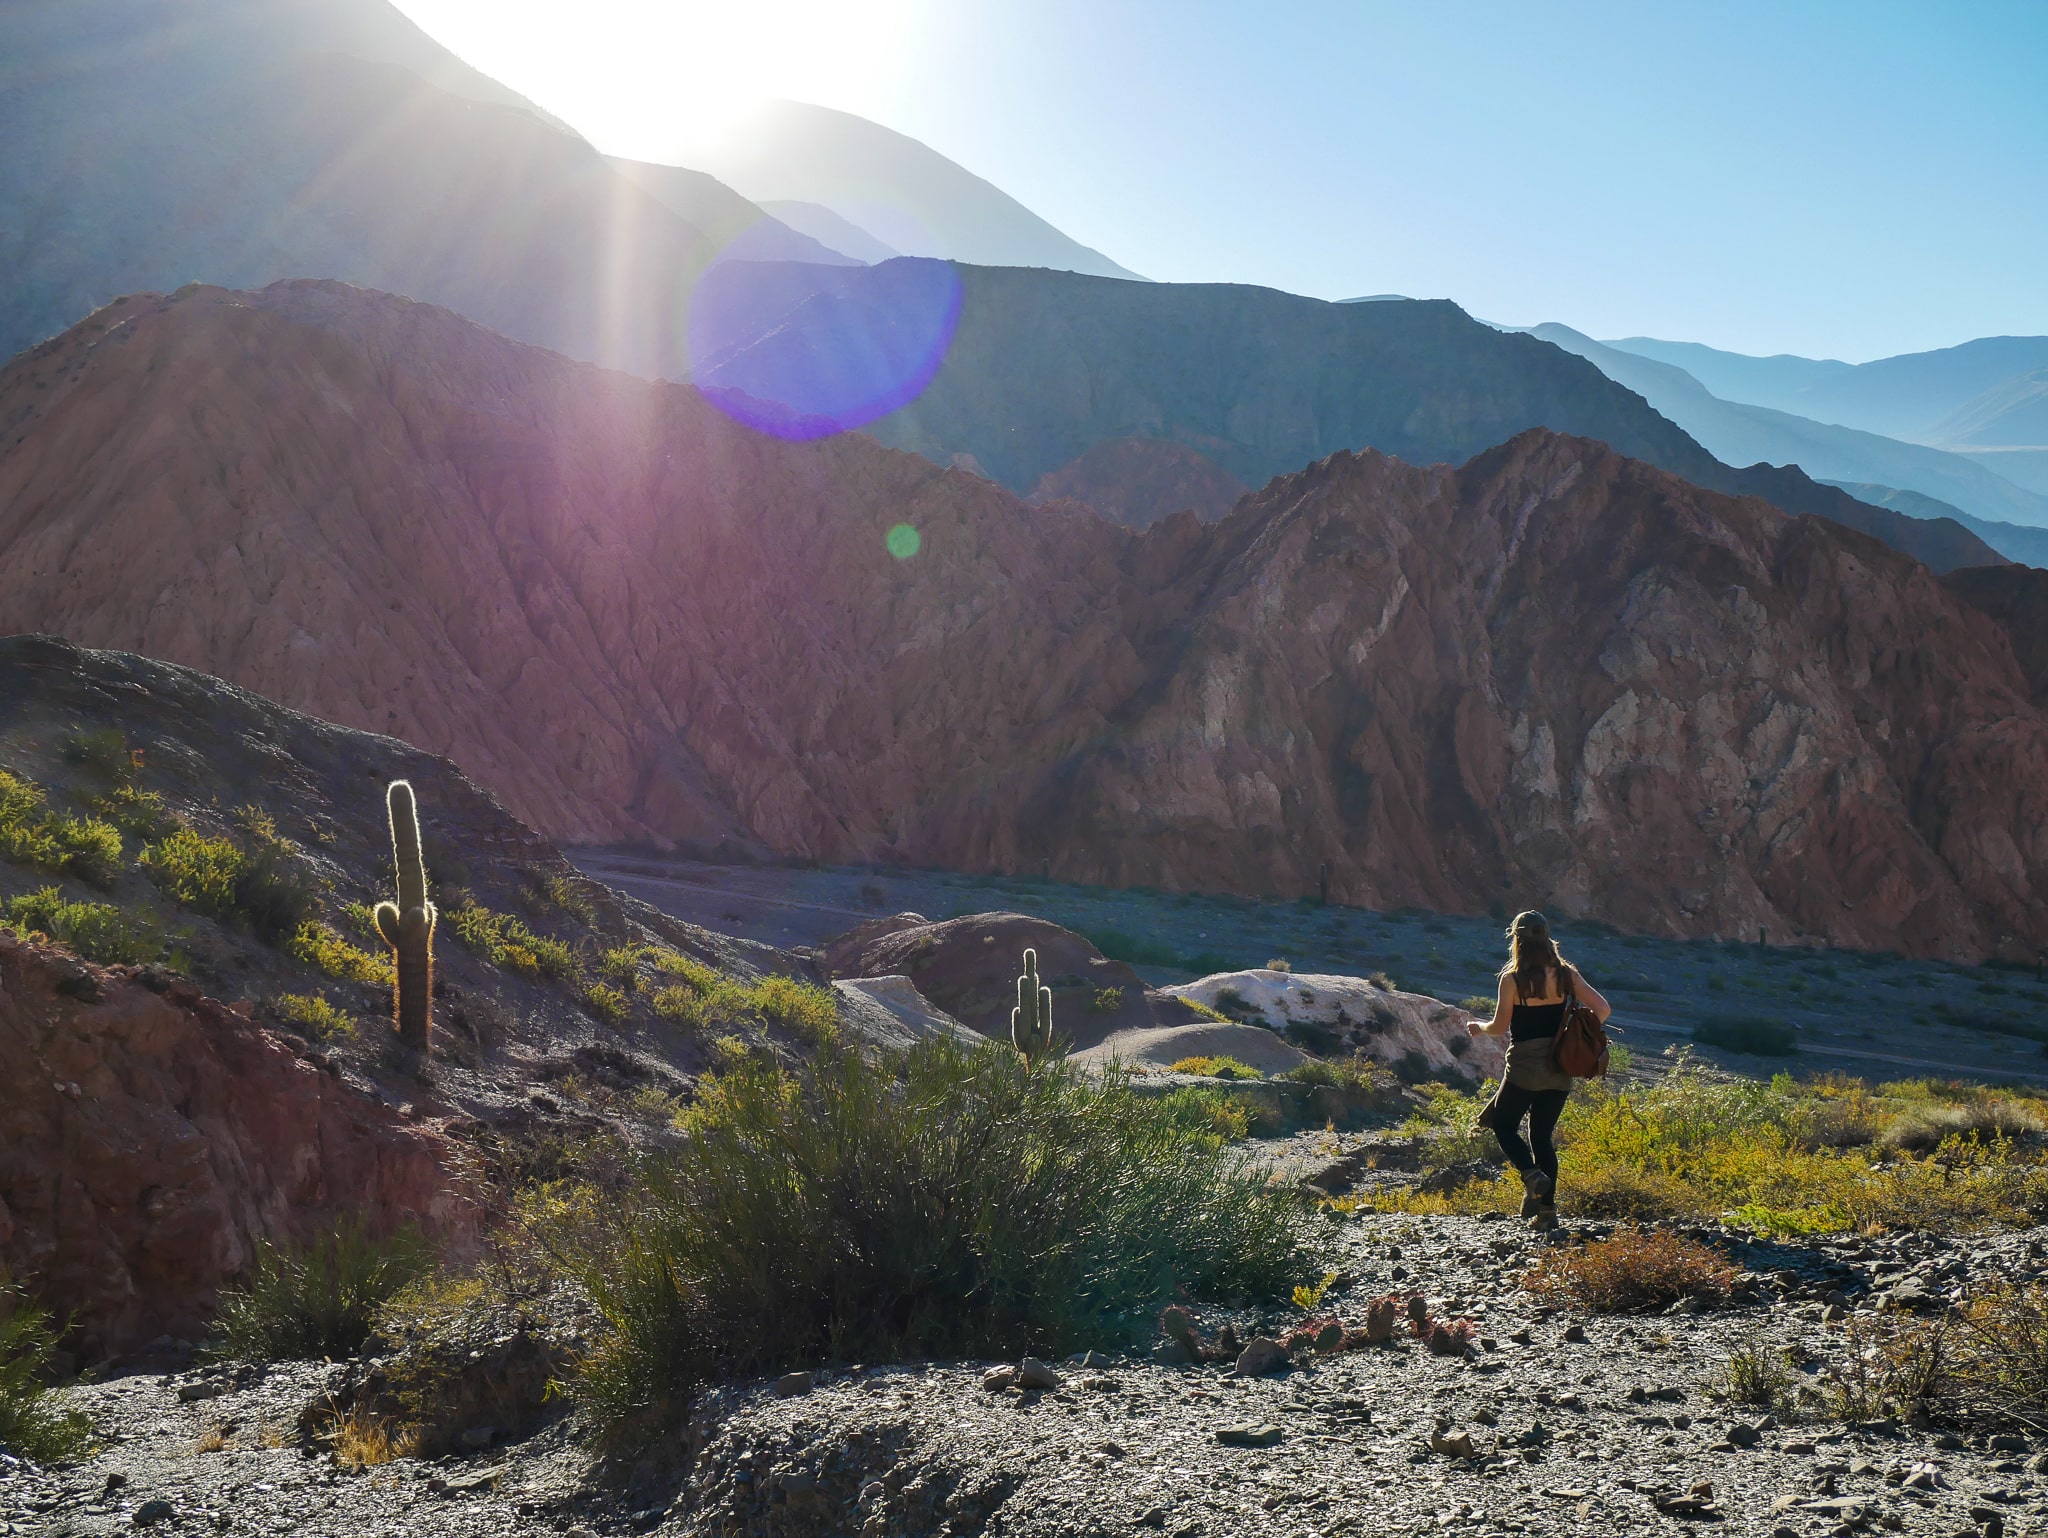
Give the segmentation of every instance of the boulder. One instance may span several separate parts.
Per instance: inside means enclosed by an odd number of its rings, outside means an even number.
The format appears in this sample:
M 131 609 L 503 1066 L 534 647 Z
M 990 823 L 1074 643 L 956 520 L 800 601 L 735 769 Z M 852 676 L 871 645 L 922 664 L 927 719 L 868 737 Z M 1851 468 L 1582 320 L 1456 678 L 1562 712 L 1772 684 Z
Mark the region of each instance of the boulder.
M 1163 990 L 1167 995 L 1191 1001 L 1307 1046 L 1324 1056 L 1364 1055 L 1412 1078 L 1464 1077 L 1478 1079 L 1499 1075 L 1506 1057 L 1503 1038 L 1471 1035 L 1469 1012 L 1428 996 L 1391 990 L 1369 979 L 1333 974 L 1304 974 L 1262 968 L 1216 974 Z

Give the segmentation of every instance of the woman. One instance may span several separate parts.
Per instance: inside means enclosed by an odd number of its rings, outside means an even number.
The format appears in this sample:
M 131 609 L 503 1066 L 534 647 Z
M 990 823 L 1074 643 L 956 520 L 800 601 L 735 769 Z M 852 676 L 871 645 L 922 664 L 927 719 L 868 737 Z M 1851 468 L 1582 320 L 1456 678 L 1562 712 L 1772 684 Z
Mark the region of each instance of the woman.
M 1496 1011 L 1491 1022 L 1471 1022 L 1472 1033 L 1510 1036 L 1502 1085 L 1480 1119 L 1492 1127 L 1504 1153 L 1520 1174 L 1525 1191 L 1521 1212 L 1533 1228 L 1555 1229 L 1558 1162 L 1552 1138 L 1574 1080 L 1551 1066 L 1551 1047 L 1560 1027 L 1568 994 L 1592 1009 L 1604 1026 L 1612 1008 L 1558 952 L 1543 914 L 1528 910 L 1517 915 L 1507 932 L 1509 960 L 1499 977 Z M 1525 1143 L 1519 1128 L 1525 1116 L 1529 1122 L 1529 1139 Z

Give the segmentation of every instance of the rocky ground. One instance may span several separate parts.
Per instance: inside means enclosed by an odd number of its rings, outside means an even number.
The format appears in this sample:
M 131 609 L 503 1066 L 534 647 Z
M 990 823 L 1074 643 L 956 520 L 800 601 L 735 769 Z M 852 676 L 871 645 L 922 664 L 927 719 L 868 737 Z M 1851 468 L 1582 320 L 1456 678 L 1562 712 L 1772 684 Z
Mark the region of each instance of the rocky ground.
M 176 1357 L 65 1394 L 97 1419 L 107 1447 L 76 1467 L 47 1471 L 0 1459 L 0 1534 L 88 1535 L 135 1529 L 365 1538 L 540 1532 L 571 1534 L 1165 1534 L 1673 1531 L 1700 1524 L 1762 1534 L 1910 1533 L 2004 1535 L 2048 1533 L 2048 1441 L 1822 1419 L 1809 1394 L 1881 1307 L 1936 1307 L 1976 1277 L 2036 1273 L 2048 1256 L 2048 1228 L 1976 1241 L 1927 1237 L 1760 1244 L 1701 1229 L 1745 1268 L 1744 1301 L 1721 1311 L 1628 1318 L 1579 1316 L 1538 1303 L 1519 1284 L 1546 1240 L 1507 1220 L 1369 1218 L 1334 1229 L 1343 1274 L 1329 1301 L 1346 1317 L 1380 1291 L 1423 1291 L 1438 1314 L 1472 1317 L 1481 1341 L 1470 1357 L 1437 1357 L 1408 1342 L 1300 1361 L 1273 1374 L 1239 1379 L 1227 1365 L 1176 1366 L 1137 1357 L 1059 1363 L 1057 1387 L 988 1389 L 985 1363 L 844 1365 L 771 1383 L 730 1386 L 704 1404 L 692 1429 L 695 1458 L 598 1479 L 570 1415 L 511 1447 L 480 1425 L 459 1453 L 351 1474 L 299 1440 L 299 1417 L 344 1371 L 321 1363 L 237 1372 L 199 1368 Z M 1772 1414 L 1725 1400 L 1715 1386 L 1731 1351 L 1763 1344 L 1792 1354 L 1795 1407 Z M 1250 1334 L 1288 1325 L 1287 1312 L 1211 1311 L 1198 1322 Z

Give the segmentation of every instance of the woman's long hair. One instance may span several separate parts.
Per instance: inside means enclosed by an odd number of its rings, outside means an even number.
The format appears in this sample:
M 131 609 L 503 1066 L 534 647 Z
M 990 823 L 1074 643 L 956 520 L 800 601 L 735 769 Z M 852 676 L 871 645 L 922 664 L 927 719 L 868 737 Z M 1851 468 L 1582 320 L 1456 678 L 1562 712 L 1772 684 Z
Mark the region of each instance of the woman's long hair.
M 1569 967 L 1552 938 L 1547 920 L 1540 912 L 1529 910 L 1517 914 L 1506 933 L 1509 945 L 1509 960 L 1501 975 L 1513 977 L 1518 997 L 1524 1000 L 1540 997 L 1548 991 L 1546 972 L 1556 970 L 1561 990 Z

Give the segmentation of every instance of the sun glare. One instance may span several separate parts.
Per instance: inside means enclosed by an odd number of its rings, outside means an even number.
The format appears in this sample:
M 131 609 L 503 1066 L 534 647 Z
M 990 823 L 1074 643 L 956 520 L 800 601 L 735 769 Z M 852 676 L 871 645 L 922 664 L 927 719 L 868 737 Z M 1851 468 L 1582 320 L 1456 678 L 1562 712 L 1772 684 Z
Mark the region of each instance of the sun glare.
M 762 101 L 782 96 L 868 114 L 883 111 L 915 63 L 906 41 L 929 0 L 874 0 L 855 6 L 824 0 L 736 0 L 578 0 L 396 0 L 413 21 L 472 65 L 510 85 L 568 122 L 608 153 L 668 162 L 730 128 Z

